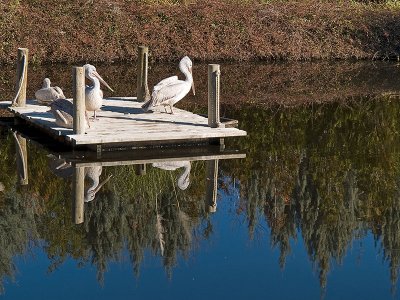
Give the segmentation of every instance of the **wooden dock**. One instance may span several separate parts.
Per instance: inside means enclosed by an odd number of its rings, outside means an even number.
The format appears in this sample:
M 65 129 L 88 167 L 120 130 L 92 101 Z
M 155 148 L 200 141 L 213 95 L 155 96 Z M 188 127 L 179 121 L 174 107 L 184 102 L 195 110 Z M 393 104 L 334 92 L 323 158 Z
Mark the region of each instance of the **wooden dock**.
M 223 122 L 219 128 L 209 128 L 207 118 L 175 107 L 174 114 L 165 113 L 163 108 L 152 113 L 147 113 L 142 110 L 140 102 L 136 102 L 134 97 L 112 97 L 103 100 L 104 105 L 98 115 L 99 120 L 90 122 L 91 127 L 83 134 L 73 134 L 73 130 L 57 126 L 48 106 L 39 105 L 33 100 L 28 100 L 25 107 L 9 107 L 10 111 L 14 113 L 16 117 L 23 119 L 28 124 L 39 128 L 52 137 L 73 147 L 102 145 L 107 146 L 129 145 L 133 147 L 144 147 L 158 145 L 167 145 L 174 144 L 207 142 L 212 140 L 231 137 L 246 136 L 245 131 L 225 126 Z
M 72 67 L 73 104 L 72 121 L 74 129 L 68 129 L 57 125 L 49 107 L 41 105 L 35 100 L 26 100 L 28 60 L 29 49 L 19 47 L 17 58 L 17 75 L 16 94 L 9 109 L 18 120 L 24 120 L 25 124 L 39 128 L 49 136 L 74 148 L 87 148 L 98 151 L 105 147 L 113 149 L 126 148 L 147 148 L 157 146 L 164 146 L 206 143 L 215 144 L 223 144 L 224 138 L 248 135 L 245 131 L 232 127 L 234 120 L 225 121 L 220 116 L 220 66 L 216 64 L 208 64 L 208 117 L 202 116 L 183 110 L 175 108 L 173 115 L 165 112 L 163 106 L 157 111 L 149 113 L 142 110 L 141 106 L 144 100 L 150 96 L 147 82 L 148 66 L 148 48 L 144 46 L 138 46 L 138 59 L 137 98 L 131 97 L 116 97 L 103 99 L 103 108 L 97 115 L 99 119 L 91 122 L 90 128 L 85 129 L 85 103 L 86 99 L 85 90 L 85 76 L 94 82 L 92 77 L 85 73 L 89 70 L 95 70 L 94 66 L 78 67 Z M 183 91 L 173 91 L 174 96 Z M 191 64 L 187 71 L 191 73 Z M 102 95 L 98 94 L 98 98 L 102 98 Z

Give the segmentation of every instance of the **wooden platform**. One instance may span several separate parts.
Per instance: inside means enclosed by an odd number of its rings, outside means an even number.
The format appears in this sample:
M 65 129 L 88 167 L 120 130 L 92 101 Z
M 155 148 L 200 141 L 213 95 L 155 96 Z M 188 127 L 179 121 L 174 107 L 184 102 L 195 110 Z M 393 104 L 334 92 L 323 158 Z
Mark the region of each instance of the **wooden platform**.
M 246 135 L 245 131 L 234 128 L 212 128 L 208 127 L 208 118 L 180 109 L 174 108 L 174 114 L 167 114 L 161 106 L 159 111 L 151 113 L 145 113 L 141 108 L 141 103 L 135 101 L 136 98 L 130 97 L 116 97 L 104 99 L 104 105 L 98 115 L 99 120 L 91 122 L 91 128 L 87 129 L 86 133 L 81 135 L 74 135 L 71 129 L 62 128 L 55 124 L 54 119 L 47 106 L 37 105 L 35 100 L 27 101 L 26 107 L 10 107 L 10 110 L 18 117 L 26 120 L 28 124 L 39 127 L 51 136 L 73 146 L 93 145 L 132 144 L 140 146 L 154 145 L 156 144 L 160 145 L 173 143 L 206 141 L 212 139 L 242 136 Z

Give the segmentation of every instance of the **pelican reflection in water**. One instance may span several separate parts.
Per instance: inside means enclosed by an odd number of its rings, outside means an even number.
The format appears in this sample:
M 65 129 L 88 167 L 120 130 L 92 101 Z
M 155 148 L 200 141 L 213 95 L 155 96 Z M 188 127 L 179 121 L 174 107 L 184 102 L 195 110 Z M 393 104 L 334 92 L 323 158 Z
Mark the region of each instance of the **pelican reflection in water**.
M 51 87 L 51 83 L 49 78 L 45 78 L 43 82 L 42 88 L 35 92 L 35 96 L 37 101 L 42 104 L 50 104 L 55 100 L 60 99 L 64 99 L 65 97 L 61 88 L 57 86 L 53 87 Z
M 89 202 L 95 199 L 96 193 L 109 181 L 112 176 L 113 175 L 110 175 L 104 180 L 100 183 L 100 176 L 102 173 L 102 166 L 94 166 L 92 167 L 85 167 L 85 186 L 84 200 L 85 202 Z M 88 184 L 86 184 L 87 181 Z
M 186 96 L 189 92 L 192 87 L 194 96 L 195 95 L 194 80 L 193 82 L 192 70 L 193 64 L 189 57 L 185 56 L 181 60 L 179 64 L 179 68 L 186 78 L 185 80 L 178 80 L 178 76 L 172 76 L 165 79 L 161 81 L 154 87 L 150 100 L 143 104 L 142 108 L 146 111 L 150 110 L 157 106 L 164 106 L 165 111 L 167 113 L 166 106 L 170 106 L 171 114 L 173 114 L 173 105 L 179 101 Z
M 113 92 L 113 90 L 103 79 L 97 72 L 95 66 L 89 64 L 84 65 L 85 75 L 91 82 L 93 84 L 90 86 L 86 86 L 85 93 L 85 99 L 86 111 L 94 111 L 93 118 L 96 121 L 96 111 L 102 107 L 103 101 L 103 92 L 100 88 L 100 81 L 104 85 L 111 91 Z
M 67 163 L 66 160 L 58 156 L 52 154 L 48 154 L 50 155 L 47 155 L 48 161 L 48 165 L 50 169 L 55 175 L 59 177 L 64 178 L 72 177 L 73 173 L 73 168 L 70 163 Z
M 97 192 L 109 181 L 112 176 L 113 175 L 109 175 L 104 181 L 100 182 L 100 177 L 102 173 L 102 166 L 92 166 L 90 167 L 84 167 L 85 180 L 84 191 L 84 201 L 89 202 L 94 200 Z M 62 178 L 67 178 L 73 176 L 74 169 L 71 164 L 66 162 L 66 160 L 53 154 L 48 154 L 48 165 L 52 172 L 56 175 Z
M 174 161 L 172 162 L 167 162 L 153 163 L 152 166 L 160 169 L 165 170 L 171 171 L 176 170 L 180 168 L 184 168 L 183 172 L 180 175 L 177 181 L 177 184 L 180 190 L 186 190 L 190 183 L 190 179 L 189 177 L 191 169 L 191 162 L 189 161 Z

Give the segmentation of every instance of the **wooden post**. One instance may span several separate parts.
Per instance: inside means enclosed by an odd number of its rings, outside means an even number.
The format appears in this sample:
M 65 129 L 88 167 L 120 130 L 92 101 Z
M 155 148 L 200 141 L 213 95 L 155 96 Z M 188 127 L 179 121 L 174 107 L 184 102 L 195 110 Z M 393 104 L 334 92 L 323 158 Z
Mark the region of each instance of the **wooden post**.
M 25 48 L 19 48 L 18 50 L 17 61 L 17 74 L 16 93 L 16 97 L 13 102 L 14 102 L 13 105 L 16 106 L 22 107 L 26 106 L 26 96 L 27 82 L 28 60 L 28 56 L 29 50 Z
M 206 174 L 207 178 L 205 179 L 207 180 L 206 187 L 206 207 L 208 207 L 208 211 L 214 213 L 212 212 L 216 212 L 217 204 L 217 195 L 218 173 L 218 160 L 210 160 L 206 162 Z
M 85 103 L 85 82 L 84 67 L 73 67 L 73 97 L 74 107 L 73 126 L 73 130 L 74 134 L 85 134 L 85 110 L 86 112 Z
M 135 165 L 135 174 L 139 176 L 146 175 L 146 164 L 137 164 L 139 165 Z
M 84 219 L 84 178 L 85 176 L 84 171 L 84 167 L 78 167 L 74 166 L 73 179 L 73 211 L 72 213 L 75 224 L 79 224 L 83 223 Z
M 216 64 L 209 64 L 208 67 L 208 125 L 213 128 L 219 127 L 221 126 L 220 119 L 220 65 Z
M 16 150 L 17 156 L 17 160 L 16 158 L 18 176 L 20 185 L 28 185 L 28 169 L 27 148 L 27 140 L 21 136 L 21 135 L 14 132 L 15 133 L 13 133 L 16 145 L 17 151 Z
M 144 46 L 139 46 L 138 49 L 137 75 L 137 100 L 141 102 L 147 100 L 145 99 L 149 97 L 149 92 L 147 84 L 148 66 L 148 47 Z

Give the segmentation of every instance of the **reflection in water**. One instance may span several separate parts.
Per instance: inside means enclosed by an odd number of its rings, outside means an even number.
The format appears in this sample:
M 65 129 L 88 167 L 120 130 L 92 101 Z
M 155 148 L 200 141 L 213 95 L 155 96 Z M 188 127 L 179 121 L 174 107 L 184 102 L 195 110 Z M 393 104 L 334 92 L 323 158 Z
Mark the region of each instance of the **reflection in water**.
M 103 169 L 102 166 L 92 166 L 88 167 L 84 167 L 84 202 L 89 202 L 94 200 L 97 192 L 109 181 L 112 176 L 111 174 L 104 180 L 100 184 L 100 178 Z M 47 154 L 49 169 L 57 176 L 65 179 L 73 176 L 74 170 L 73 166 L 60 156 L 57 156 L 53 154 Z
M 352 104 L 344 106 L 335 104 L 308 108 L 304 107 L 283 111 L 252 111 L 251 118 L 244 118 L 242 123 L 249 134 L 249 138 L 241 146 L 249 149 L 247 164 L 240 175 L 241 187 L 241 205 L 246 214 L 250 236 L 252 236 L 259 220 L 257 211 L 262 210 L 271 232 L 271 244 L 280 250 L 280 266 L 284 268 L 286 259 L 291 251 L 291 240 L 296 240 L 300 233 L 310 259 L 318 271 L 321 285 L 324 289 L 327 285 L 327 278 L 333 262 L 341 264 L 346 253 L 354 241 L 365 237 L 368 231 L 372 231 L 377 242 L 381 244 L 384 250 L 384 258 L 389 266 L 393 288 L 398 280 L 399 261 L 400 254 L 398 246 L 400 236 L 397 229 L 400 220 L 397 214 L 399 189 L 398 180 L 400 169 L 399 161 L 400 147 L 396 136 L 399 129 L 398 115 L 400 111 L 398 103 L 387 97 L 378 100 Z M 241 115 L 250 115 L 251 108 L 243 108 L 237 118 Z M 243 165 L 234 167 L 242 170 Z M 266 120 L 269 125 L 264 126 Z
M 27 155 L 27 150 L 26 139 L 24 138 L 20 135 L 14 132 L 13 131 L 13 136 L 15 141 L 17 157 L 17 167 L 21 185 L 27 185 L 28 183 L 28 176 Z
M 57 156 L 53 154 L 49 154 L 47 155 L 48 161 L 48 166 L 51 171 L 57 176 L 65 179 L 69 177 L 72 177 L 73 173 L 73 169 L 71 163 L 67 163 L 65 159 L 60 156 Z
M 190 183 L 190 179 L 189 177 L 191 168 L 191 164 L 190 161 L 173 161 L 171 162 L 163 162 L 153 163 L 152 166 L 159 169 L 171 171 L 176 170 L 180 168 L 184 168 L 183 172 L 182 172 L 177 181 L 177 186 L 178 184 L 179 189 L 183 190 L 187 189 Z
M 102 166 L 92 166 L 90 167 L 85 167 L 84 174 L 85 174 L 85 178 L 87 182 L 85 185 L 84 201 L 87 202 L 93 201 L 95 197 L 97 192 L 109 181 L 112 176 L 113 175 L 110 175 L 104 180 L 100 183 L 100 177 L 102 173 Z
M 50 271 L 56 270 L 69 256 L 84 265 L 92 265 L 96 268 L 98 279 L 102 281 L 110 263 L 123 261 L 126 252 L 136 275 L 140 274 L 146 251 L 158 256 L 170 277 L 179 257 L 189 258 L 195 249 L 200 247 L 203 240 L 213 238 L 217 215 L 226 213 L 228 220 L 241 216 L 245 219 L 249 238 L 253 238 L 261 223 L 265 221 L 269 230 L 267 238 L 273 248 L 279 249 L 279 264 L 284 270 L 289 263 L 290 254 L 297 251 L 292 242 L 302 240 L 308 257 L 318 274 L 321 287 L 329 293 L 329 279 L 333 265 L 342 263 L 351 246 L 357 241 L 363 241 L 371 232 L 377 246 L 377 255 L 382 257 L 389 270 L 392 286 L 396 286 L 400 264 L 400 145 L 398 141 L 400 104 L 389 96 L 341 105 L 336 104 L 286 109 L 255 109 L 251 106 L 231 110 L 229 115 L 239 120 L 241 125 L 249 134 L 248 138 L 227 141 L 227 147 L 246 149 L 248 159 L 223 161 L 214 160 L 205 162 L 182 159 L 180 168 L 169 167 L 170 172 L 159 170 L 160 163 L 155 163 L 138 177 L 136 165 L 107 167 L 94 171 L 95 177 L 86 186 L 100 186 L 101 176 L 106 179 L 113 176 L 96 195 L 96 200 L 85 204 L 83 226 L 74 226 L 71 216 L 71 166 L 59 156 L 46 157 L 47 153 L 28 143 L 30 161 L 29 176 L 36 179 L 22 190 L 16 172 L 14 140 L 8 135 L 0 143 L 0 179 L 7 191 L 0 194 L 0 239 L 4 250 L 0 250 L 1 278 L 12 277 L 15 269 L 12 259 L 16 254 L 24 254 L 29 248 L 29 242 L 46 241 L 44 249 L 51 262 Z M 229 195 L 237 193 L 240 199 L 233 199 L 236 209 L 225 212 L 219 208 L 217 214 L 211 214 L 222 194 Z M 238 235 L 233 242 L 246 244 Z M 255 257 L 261 263 L 266 256 Z M 180 189 L 173 188 L 177 181 Z M 360 264 L 370 264 L 362 259 Z M 48 163 L 52 171 L 46 168 Z

